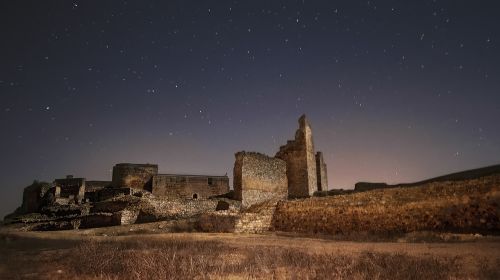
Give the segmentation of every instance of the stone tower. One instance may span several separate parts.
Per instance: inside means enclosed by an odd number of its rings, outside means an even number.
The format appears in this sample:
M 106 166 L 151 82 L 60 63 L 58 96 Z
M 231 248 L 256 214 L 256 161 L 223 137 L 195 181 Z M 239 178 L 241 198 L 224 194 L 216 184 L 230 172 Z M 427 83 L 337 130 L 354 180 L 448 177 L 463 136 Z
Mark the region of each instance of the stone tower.
M 304 114 L 299 119 L 299 129 L 296 131 L 294 140 L 289 140 L 286 145 L 280 147 L 280 151 L 275 155 L 286 162 L 288 183 L 288 194 L 289 198 L 299 198 L 312 196 L 317 189 L 318 184 L 317 181 L 316 160 L 311 128 Z
M 317 187 L 318 191 L 328 191 L 328 190 L 327 167 L 325 162 L 324 161 L 322 152 L 317 152 L 316 155 L 316 162 L 317 182 Z

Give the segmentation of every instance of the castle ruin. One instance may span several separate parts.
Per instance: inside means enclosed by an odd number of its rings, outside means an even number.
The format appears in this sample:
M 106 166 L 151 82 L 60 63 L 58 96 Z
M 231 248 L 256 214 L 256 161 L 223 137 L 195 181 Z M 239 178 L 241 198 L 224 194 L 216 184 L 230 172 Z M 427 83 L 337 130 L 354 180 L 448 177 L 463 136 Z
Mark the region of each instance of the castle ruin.
M 234 192 L 230 190 L 228 176 L 206 175 L 162 174 L 158 172 L 158 165 L 152 164 L 118 163 L 113 167 L 111 181 L 92 181 L 70 175 L 60 179 L 55 179 L 51 184 L 35 182 L 24 189 L 22 206 L 5 218 L 12 223 L 20 222 L 38 224 L 32 228 L 39 230 L 51 230 L 96 227 L 195 217 L 208 213 L 222 212 L 233 213 L 225 218 L 233 219 L 232 227 L 247 228 L 255 228 L 255 223 L 260 223 L 259 228 L 264 229 L 269 226 L 276 202 L 290 198 L 300 198 L 312 196 L 316 191 L 328 190 L 326 165 L 321 152 L 315 153 L 311 127 L 304 114 L 299 120 L 299 127 L 295 134 L 295 138 L 280 148 L 274 157 L 254 152 L 236 152 L 233 172 L 234 178 Z M 257 214 L 242 214 L 254 205 L 264 205 L 265 212 L 270 214 L 263 218 Z M 242 215 L 240 219 L 233 220 L 234 215 Z
M 236 153 L 236 159 L 234 167 L 234 186 L 236 198 L 242 201 L 242 206 L 248 206 L 263 200 L 263 193 L 273 193 L 273 195 L 267 197 L 279 197 L 283 194 L 276 190 L 282 190 L 281 186 L 285 182 L 281 179 L 286 173 L 286 193 L 285 197 L 292 198 L 303 198 L 312 196 L 317 191 L 324 191 L 328 190 L 327 175 L 327 167 L 321 152 L 315 153 L 311 127 L 307 120 L 306 116 L 302 115 L 298 120 L 299 126 L 295 134 L 295 139 L 288 141 L 286 145 L 280 147 L 274 158 L 271 158 L 264 155 L 241 152 Z M 281 168 L 281 163 L 285 165 Z

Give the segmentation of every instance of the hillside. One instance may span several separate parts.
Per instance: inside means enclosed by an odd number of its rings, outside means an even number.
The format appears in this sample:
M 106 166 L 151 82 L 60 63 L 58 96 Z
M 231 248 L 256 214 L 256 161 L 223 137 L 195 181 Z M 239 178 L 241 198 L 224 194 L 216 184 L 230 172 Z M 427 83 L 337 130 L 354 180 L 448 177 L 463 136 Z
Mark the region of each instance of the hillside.
M 306 199 L 290 201 L 283 201 L 278 204 L 273 221 L 274 230 L 289 232 L 333 234 L 347 234 L 363 232 L 370 234 L 389 234 L 428 230 L 467 233 L 500 233 L 500 173 L 472 179 L 452 180 L 436 180 L 413 185 L 412 189 L 402 186 L 327 197 L 315 197 Z M 454 178 L 468 178 L 472 173 L 464 173 Z M 439 177 L 451 179 L 451 177 Z

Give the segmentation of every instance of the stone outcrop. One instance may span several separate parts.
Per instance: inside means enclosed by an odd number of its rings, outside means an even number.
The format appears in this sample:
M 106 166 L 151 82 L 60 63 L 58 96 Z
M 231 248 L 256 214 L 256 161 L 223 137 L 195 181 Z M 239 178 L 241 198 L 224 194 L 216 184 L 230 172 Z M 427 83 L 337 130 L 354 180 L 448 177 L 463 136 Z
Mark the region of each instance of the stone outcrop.
M 294 140 L 289 140 L 286 145 L 280 147 L 280 149 L 275 156 L 283 160 L 287 163 L 286 164 L 288 183 L 288 194 L 289 198 L 300 198 L 312 196 L 317 189 L 318 184 L 317 180 L 316 161 L 311 127 L 307 120 L 305 114 L 299 118 L 299 129 L 296 131 Z
M 235 154 L 236 158 L 234 168 L 234 189 L 235 199 L 241 201 L 243 207 L 248 207 L 254 204 L 273 199 L 286 199 L 288 195 L 288 183 L 286 171 L 286 163 L 281 159 L 269 157 L 263 154 L 248 152 L 240 152 Z

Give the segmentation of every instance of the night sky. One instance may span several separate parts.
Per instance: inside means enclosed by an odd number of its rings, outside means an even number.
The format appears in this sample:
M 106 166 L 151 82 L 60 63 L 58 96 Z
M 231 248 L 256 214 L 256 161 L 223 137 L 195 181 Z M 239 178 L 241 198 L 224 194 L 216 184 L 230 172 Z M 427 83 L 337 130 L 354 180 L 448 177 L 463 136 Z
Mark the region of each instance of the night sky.
M 294 136 L 299 116 L 305 112 L 312 126 L 316 149 L 323 151 L 328 168 L 330 188 L 351 188 L 356 181 L 409 182 L 457 171 L 500 163 L 500 1 L 305 1 L 23 1 L 0 2 L 0 171 L 0 217 L 21 205 L 22 189 L 35 179 L 48 181 L 71 174 L 92 179 L 110 180 L 112 166 L 118 162 L 157 163 L 163 173 L 232 174 L 235 152 L 242 150 L 275 154 L 279 147 Z

